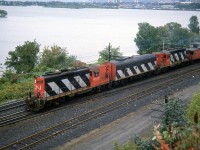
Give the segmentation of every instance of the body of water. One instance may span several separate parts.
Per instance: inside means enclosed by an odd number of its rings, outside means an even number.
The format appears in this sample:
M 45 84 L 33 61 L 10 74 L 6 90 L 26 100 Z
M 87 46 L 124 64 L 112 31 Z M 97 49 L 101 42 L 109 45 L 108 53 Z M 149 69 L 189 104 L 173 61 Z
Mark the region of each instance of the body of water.
M 69 53 L 77 56 L 78 59 L 88 63 L 98 59 L 98 52 L 105 48 L 110 42 L 115 47 L 119 46 L 124 55 L 136 54 L 137 48 L 133 40 L 138 30 L 138 23 L 147 22 L 154 26 L 160 26 L 170 22 L 178 22 L 185 28 L 189 23 L 189 19 L 192 15 L 196 15 L 200 21 L 199 11 L 176 11 L 154 10 L 116 9 L 76 9 L 54 8 L 46 8 L 33 6 L 27 7 L 22 7 L 0 6 L 0 9 L 5 9 L 8 13 L 7 18 L 0 18 L 0 63 L 4 63 L 9 51 L 14 51 L 16 46 L 21 45 L 28 40 L 32 41 L 35 39 L 41 46 L 41 51 L 44 46 L 49 46 L 56 44 L 62 47 L 66 47 Z

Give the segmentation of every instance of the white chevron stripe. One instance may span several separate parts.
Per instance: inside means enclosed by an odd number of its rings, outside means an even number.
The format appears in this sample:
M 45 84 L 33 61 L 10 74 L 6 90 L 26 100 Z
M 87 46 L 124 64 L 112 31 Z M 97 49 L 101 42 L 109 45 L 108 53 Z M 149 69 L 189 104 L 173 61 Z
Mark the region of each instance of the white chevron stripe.
M 87 75 L 86 73 L 86 76 L 89 80 L 90 78 L 89 72 Z
M 68 79 L 65 79 L 61 80 L 70 91 L 72 91 L 72 90 L 76 89 L 71 83 Z
M 47 84 L 52 88 L 53 92 L 54 91 L 58 94 L 63 93 L 63 92 L 58 86 L 55 82 L 51 82 Z
M 119 80 L 116 75 L 116 81 Z
M 182 52 L 180 52 L 181 58 L 183 61 L 184 59 L 184 57 Z
M 129 75 L 129 76 L 133 76 L 133 74 L 131 70 L 129 69 L 131 68 L 126 68 L 126 70 Z
M 44 95 L 45 97 L 49 97 L 50 96 L 45 90 Z
M 135 66 L 133 67 L 137 74 L 140 74 L 141 72 L 137 66 Z
M 180 60 L 177 53 L 173 54 L 175 55 L 177 61 L 179 61 Z
M 145 65 L 146 64 L 142 64 L 141 66 L 145 73 L 146 72 L 148 71 Z
M 125 78 L 125 76 L 123 72 L 121 71 L 123 70 L 117 70 L 117 71 L 121 78 Z
M 172 55 L 170 55 L 171 63 L 174 63 L 174 59 Z
M 155 69 L 151 62 L 148 63 L 148 64 L 151 70 L 154 70 Z
M 77 82 L 78 82 L 81 87 L 83 87 L 87 86 L 85 82 L 84 82 L 80 76 L 76 76 L 74 77 Z

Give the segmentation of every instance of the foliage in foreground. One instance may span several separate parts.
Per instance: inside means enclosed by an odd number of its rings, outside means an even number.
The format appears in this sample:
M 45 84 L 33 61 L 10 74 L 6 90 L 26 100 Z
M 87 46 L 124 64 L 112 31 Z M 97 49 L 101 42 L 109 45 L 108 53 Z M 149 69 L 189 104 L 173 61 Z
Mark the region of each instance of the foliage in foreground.
M 136 146 L 134 142 L 130 140 L 128 141 L 124 144 L 124 145 L 120 147 L 117 142 L 114 142 L 114 149 L 117 150 L 135 150 L 136 148 Z
M 162 117 L 161 124 L 157 125 L 154 126 L 154 133 L 153 131 L 154 138 L 152 139 L 144 139 L 137 137 L 133 140 L 128 142 L 120 147 L 116 142 L 115 145 L 115 150 L 155 150 L 162 150 L 160 149 L 169 150 L 173 149 L 178 150 L 193 150 L 200 149 L 200 127 L 198 113 L 200 109 L 200 91 L 192 97 L 192 101 L 189 105 L 187 112 L 187 115 L 186 115 L 190 122 L 186 122 L 185 117 L 185 110 L 184 112 L 185 107 L 183 107 L 182 102 L 183 101 L 173 99 L 164 105 L 164 117 Z M 172 109 L 176 109 L 173 112 Z
M 194 94 L 192 100 L 189 105 L 187 109 L 186 116 L 186 117 L 189 122 L 193 122 L 193 117 L 196 112 L 200 112 L 200 90 Z M 198 120 L 199 126 L 200 124 L 200 118 L 199 116 Z

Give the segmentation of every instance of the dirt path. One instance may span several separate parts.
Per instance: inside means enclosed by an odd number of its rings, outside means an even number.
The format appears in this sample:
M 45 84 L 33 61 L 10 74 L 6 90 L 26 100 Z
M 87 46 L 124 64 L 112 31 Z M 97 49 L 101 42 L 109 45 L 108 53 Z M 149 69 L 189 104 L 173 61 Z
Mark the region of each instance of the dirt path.
M 62 146 L 56 148 L 56 149 L 63 150 L 104 150 L 113 149 L 114 145 L 114 141 L 116 141 L 120 144 L 121 144 L 127 141 L 126 140 L 130 139 L 136 134 L 138 135 L 151 134 L 152 127 L 153 123 L 152 115 L 155 115 L 155 113 L 151 108 L 152 104 L 147 106 L 146 106 L 139 110 L 130 114 L 111 123 L 98 129 L 94 130 L 93 131 L 74 140 Z M 181 99 L 186 102 L 190 101 L 191 98 L 194 93 L 200 88 L 198 84 L 191 86 L 183 89 L 183 90 L 178 91 L 173 95 L 176 97 Z

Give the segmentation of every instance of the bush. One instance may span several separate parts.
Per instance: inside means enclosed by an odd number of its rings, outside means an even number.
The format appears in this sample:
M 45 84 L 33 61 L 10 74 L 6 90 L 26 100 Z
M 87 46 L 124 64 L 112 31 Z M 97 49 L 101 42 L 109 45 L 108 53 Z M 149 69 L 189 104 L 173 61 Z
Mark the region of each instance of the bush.
M 114 150 L 136 150 L 136 146 L 134 142 L 129 140 L 130 141 L 128 141 L 123 145 L 120 147 L 117 142 L 114 142 Z
M 33 89 L 33 81 L 29 82 L 23 83 L 16 83 L 10 84 L 8 83 L 4 84 L 0 91 L 0 102 L 3 102 L 8 100 L 17 99 L 25 97 L 29 89 Z
M 189 122 L 193 122 L 193 117 L 196 112 L 200 112 L 200 89 L 199 91 L 195 93 L 192 99 L 192 100 L 188 106 L 187 112 L 186 113 L 186 117 Z M 200 126 L 200 116 L 198 119 L 198 123 Z
M 3 75 L 1 79 L 0 77 L 0 102 L 8 101 L 9 100 L 22 98 L 26 96 L 27 92 L 31 89 L 33 89 L 34 79 L 33 77 L 34 75 L 30 73 L 26 74 L 17 74 L 13 72 L 10 70 L 6 70 Z

